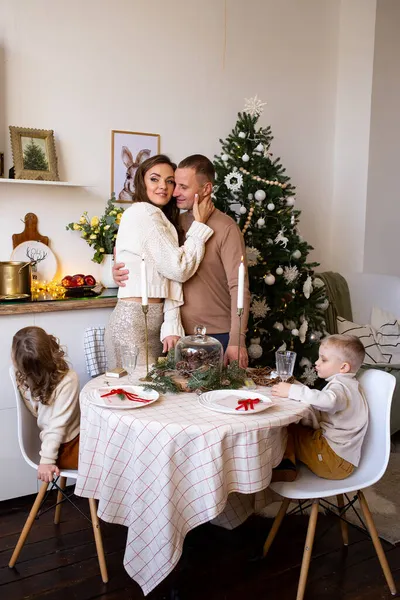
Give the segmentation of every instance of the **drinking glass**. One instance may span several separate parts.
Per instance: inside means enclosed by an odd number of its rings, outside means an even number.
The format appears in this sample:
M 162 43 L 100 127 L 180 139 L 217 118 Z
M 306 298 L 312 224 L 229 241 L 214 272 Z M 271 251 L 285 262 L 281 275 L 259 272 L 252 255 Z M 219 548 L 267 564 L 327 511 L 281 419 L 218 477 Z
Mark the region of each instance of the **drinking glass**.
M 128 346 L 123 346 L 121 349 L 122 366 L 128 373 L 128 380 L 132 385 L 135 381 L 133 376 L 136 368 L 139 352 L 139 347 L 135 345 Z
M 280 379 L 284 382 L 292 376 L 295 364 L 296 358 L 296 353 L 292 351 L 282 351 L 280 350 L 275 353 L 276 355 L 276 368 Z

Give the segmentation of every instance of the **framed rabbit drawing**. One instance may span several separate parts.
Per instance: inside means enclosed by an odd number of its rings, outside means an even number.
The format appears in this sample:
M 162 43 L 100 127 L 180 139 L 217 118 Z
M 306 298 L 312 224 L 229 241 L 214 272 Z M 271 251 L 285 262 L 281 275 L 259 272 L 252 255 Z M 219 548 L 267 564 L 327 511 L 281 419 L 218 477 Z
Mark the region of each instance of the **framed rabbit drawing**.
M 116 201 L 122 203 L 131 203 L 134 191 L 134 177 L 137 169 L 141 162 L 154 155 L 160 153 L 160 136 L 157 134 L 112 130 L 112 137 L 111 164 L 111 194 L 115 194 Z

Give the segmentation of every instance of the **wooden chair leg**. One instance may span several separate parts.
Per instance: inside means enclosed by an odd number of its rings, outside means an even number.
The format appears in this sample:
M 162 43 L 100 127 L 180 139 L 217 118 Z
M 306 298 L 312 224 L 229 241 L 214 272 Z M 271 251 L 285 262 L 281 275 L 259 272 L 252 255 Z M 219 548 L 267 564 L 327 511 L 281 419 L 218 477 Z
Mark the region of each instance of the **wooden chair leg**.
M 32 526 L 47 490 L 49 483 L 43 482 L 37 495 L 28 517 L 26 521 L 15 548 L 11 558 L 9 562 L 9 567 L 12 568 L 14 567 Z
M 96 547 L 100 569 L 102 580 L 106 584 L 108 581 L 108 576 L 105 558 L 102 540 L 99 521 L 97 514 L 97 507 L 96 502 L 94 498 L 89 498 L 89 502 L 91 517 L 93 528 L 95 540 Z
M 343 542 L 344 546 L 348 546 L 349 542 L 348 526 L 346 522 L 342 519 L 340 519 L 340 525 Z M 337 497 L 337 503 L 340 510 L 344 507 L 344 501 L 343 494 L 338 494 Z
M 392 595 L 396 595 L 396 589 L 394 581 L 380 540 L 367 502 L 362 491 L 358 491 L 358 495 L 362 511 L 378 557 L 381 566 L 389 588 Z
M 61 503 L 63 499 L 63 495 L 59 490 L 57 493 L 57 504 L 55 509 L 54 524 L 58 525 L 60 521 L 61 513 Z M 64 477 L 60 477 L 59 487 L 63 490 L 65 489 L 66 485 L 66 478 Z
M 303 600 L 304 597 L 309 567 L 311 559 L 313 545 L 319 509 L 319 500 L 313 500 L 305 544 L 301 569 L 297 593 L 296 600 Z
M 263 550 L 263 556 L 266 556 L 279 529 L 287 510 L 290 503 L 290 499 L 285 498 L 282 503 L 278 512 L 275 518 L 272 526 L 264 545 Z

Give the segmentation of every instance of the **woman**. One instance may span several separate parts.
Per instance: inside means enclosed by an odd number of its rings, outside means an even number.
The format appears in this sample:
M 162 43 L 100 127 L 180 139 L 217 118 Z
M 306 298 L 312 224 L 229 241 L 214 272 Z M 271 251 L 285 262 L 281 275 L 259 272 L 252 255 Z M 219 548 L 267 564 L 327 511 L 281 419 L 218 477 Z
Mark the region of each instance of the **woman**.
M 172 195 L 175 187 L 174 173 L 176 166 L 166 155 L 156 155 L 144 161 L 136 171 L 134 183 L 135 189 L 132 206 L 125 211 L 122 217 L 116 242 L 116 261 L 125 263 L 131 275 L 125 287 L 119 287 L 118 301 L 105 331 L 105 341 L 108 369 L 121 367 L 121 349 L 134 344 L 140 347 L 138 364 L 145 364 L 145 341 L 144 316 L 141 307 L 141 263 L 143 258 L 146 264 L 148 301 L 149 305 L 148 324 L 149 361 L 154 362 L 162 351 L 169 351 L 184 334 L 180 316 L 179 306 L 183 304 L 182 283 L 190 278 L 198 268 L 204 255 L 206 242 L 214 232 L 205 224 L 214 210 L 210 197 L 203 200 L 200 205 L 196 199 L 193 209 L 195 221 L 187 232 L 184 246 L 179 246 L 177 233 L 179 210 Z

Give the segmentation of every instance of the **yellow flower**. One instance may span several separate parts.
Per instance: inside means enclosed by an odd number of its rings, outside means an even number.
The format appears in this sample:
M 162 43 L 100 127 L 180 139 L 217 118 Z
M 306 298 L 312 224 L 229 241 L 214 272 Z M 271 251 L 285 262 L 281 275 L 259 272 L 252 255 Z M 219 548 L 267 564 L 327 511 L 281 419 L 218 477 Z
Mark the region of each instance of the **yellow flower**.
M 90 239 L 94 240 L 97 239 L 97 235 L 93 234 L 91 236 L 90 234 Z
M 108 230 L 110 227 L 110 225 L 105 225 L 104 228 L 104 230 Z
M 83 216 L 82 215 L 79 221 L 80 224 L 85 224 L 86 222 L 86 218 Z
M 84 239 L 87 235 L 87 233 L 86 232 L 82 232 L 82 236 Z
M 109 215 L 112 216 L 116 215 L 117 214 L 116 210 L 111 210 L 113 211 L 110 211 Z
M 116 223 L 119 224 L 120 224 L 121 219 L 122 217 L 122 213 L 119 213 L 116 218 Z
M 99 252 L 100 252 L 104 253 L 105 251 L 105 249 L 103 248 L 99 248 Z
M 93 216 L 91 219 L 91 226 L 93 227 L 97 227 L 99 223 L 99 218 L 97 216 Z
M 94 230 L 94 233 L 98 234 L 100 231 L 100 229 L 98 228 Z
M 79 224 L 75 223 L 73 225 L 73 229 L 76 230 L 80 230 L 81 228 Z

